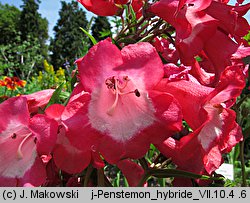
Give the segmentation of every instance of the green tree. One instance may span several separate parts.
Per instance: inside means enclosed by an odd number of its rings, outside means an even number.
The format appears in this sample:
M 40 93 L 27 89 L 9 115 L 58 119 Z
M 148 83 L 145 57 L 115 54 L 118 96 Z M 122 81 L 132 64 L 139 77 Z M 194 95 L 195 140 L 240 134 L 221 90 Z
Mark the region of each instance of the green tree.
M 79 27 L 86 29 L 88 22 L 86 18 L 86 14 L 83 10 L 78 7 L 78 3 L 75 1 L 68 3 L 62 0 L 61 4 L 61 8 L 59 12 L 59 19 L 54 29 L 55 35 L 54 39 L 51 40 L 50 49 L 52 52 L 51 58 L 51 62 L 54 66 L 56 70 L 57 69 L 62 66 L 66 63 L 69 63 L 71 66 L 75 60 L 85 54 L 87 50 L 88 44 L 89 43 L 87 38 L 82 32 Z
M 105 38 L 111 34 L 111 26 L 109 22 L 107 17 L 99 16 L 95 18 L 93 26 L 91 28 L 92 34 L 94 38 L 98 41 L 105 39 Z
M 41 52 L 43 56 L 47 56 L 47 49 L 46 42 L 48 38 L 48 22 L 46 18 L 42 18 L 40 13 L 38 13 L 39 6 L 40 0 L 23 0 L 23 2 L 21 14 L 19 23 L 20 27 L 21 37 L 22 40 L 27 40 L 28 36 L 32 39 L 38 39 L 41 48 Z
M 20 10 L 14 6 L 11 6 L 7 4 L 4 4 L 4 5 L 0 3 L 0 34 L 1 32 L 0 44 L 4 44 L 6 45 L 12 43 L 15 39 L 16 35 L 18 34 L 19 28 Z
M 28 36 L 26 40 L 22 41 L 20 35 L 17 35 L 14 42 L 6 45 L 0 45 L 0 75 L 17 76 L 25 80 L 29 80 L 31 76 L 35 73 L 36 69 L 38 63 L 42 61 L 43 57 L 40 53 L 41 48 L 37 38 L 33 39 L 32 38 Z

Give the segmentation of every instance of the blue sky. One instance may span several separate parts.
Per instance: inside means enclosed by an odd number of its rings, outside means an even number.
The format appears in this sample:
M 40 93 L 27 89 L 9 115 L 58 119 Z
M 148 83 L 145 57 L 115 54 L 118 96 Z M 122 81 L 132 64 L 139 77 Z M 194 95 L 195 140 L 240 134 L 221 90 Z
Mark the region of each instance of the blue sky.
M 49 22 L 49 34 L 52 38 L 53 36 L 53 28 L 56 24 L 57 21 L 59 17 L 58 13 L 61 7 L 61 0 L 41 0 L 40 8 L 39 9 L 39 14 L 40 12 L 42 16 L 47 18 Z M 23 4 L 22 1 L 23 0 L 0 0 L 1 3 L 3 4 L 7 3 L 15 6 L 18 7 Z M 87 11 L 87 19 L 89 20 L 93 15 L 92 13 Z M 250 12 L 248 12 L 245 17 L 247 18 L 248 22 L 250 22 Z M 236 0 L 230 0 L 230 4 L 233 5 L 235 4 Z M 86 12 L 86 9 L 80 4 L 79 4 L 81 8 L 83 8 Z M 67 2 L 71 2 L 71 0 L 64 0 Z M 249 0 L 245 0 L 245 3 L 249 2 Z

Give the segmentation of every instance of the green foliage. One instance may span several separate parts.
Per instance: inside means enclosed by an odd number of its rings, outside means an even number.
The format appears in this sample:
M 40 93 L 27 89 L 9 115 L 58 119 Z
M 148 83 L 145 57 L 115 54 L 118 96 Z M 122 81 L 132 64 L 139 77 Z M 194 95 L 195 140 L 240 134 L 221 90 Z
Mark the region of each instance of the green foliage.
M 70 86 L 70 84 L 66 82 L 65 69 L 62 69 L 61 67 L 56 71 L 55 71 L 53 66 L 49 64 L 46 60 L 44 60 L 43 65 L 43 70 L 38 72 L 38 75 L 31 78 L 32 80 L 28 83 L 27 88 L 28 88 L 27 91 L 31 92 L 45 89 L 56 88 L 61 84 L 63 83 L 64 84 L 63 87 L 64 89 L 68 89 L 68 86 Z
M 120 18 L 116 16 L 112 16 L 111 21 L 114 25 L 112 31 L 112 32 L 117 35 L 121 29 L 122 27 L 122 22 L 121 18 Z
M 28 35 L 27 40 L 22 41 L 20 37 L 20 35 L 17 35 L 14 42 L 6 45 L 0 45 L 0 74 L 3 75 L 13 76 L 17 76 L 22 79 L 27 80 L 29 80 L 30 76 L 35 72 L 37 64 L 41 62 L 43 57 L 40 53 L 40 45 L 37 38 L 33 39 L 31 39 Z
M 48 38 L 48 22 L 46 18 L 42 18 L 40 14 L 38 12 L 40 0 L 23 0 L 22 12 L 21 13 L 19 25 L 20 25 L 21 39 L 26 41 L 29 35 L 31 39 L 38 39 L 40 46 L 40 51 L 43 56 L 47 56 L 47 48 L 46 41 Z
M 22 7 L 22 12 L 14 6 L 10 6 L 7 4 L 4 5 L 0 4 L 0 30 L 2 34 L 0 41 L 0 74 L 10 76 L 16 76 L 24 80 L 29 80 L 32 75 L 40 68 L 42 64 L 43 58 L 47 56 L 47 45 L 45 44 L 48 37 L 48 21 L 44 18 L 42 18 L 38 11 L 40 1 L 30 0 L 23 0 L 24 5 Z
M 96 40 L 91 34 L 81 27 L 80 28 L 89 38 L 93 44 L 93 45 L 97 44 L 97 41 Z
M 93 37 L 98 41 L 100 41 L 106 38 L 106 37 L 111 35 L 111 26 L 109 22 L 107 17 L 99 16 L 94 19 L 94 23 L 91 28 L 92 34 Z
M 1 32 L 0 44 L 2 44 L 6 45 L 13 42 L 14 41 L 19 30 L 19 26 L 20 10 L 14 6 L 11 6 L 7 4 L 3 5 L 0 2 L 0 34 Z
M 249 32 L 244 38 L 248 43 L 250 46 L 250 30 Z
M 52 104 L 59 103 L 60 99 L 60 95 L 62 91 L 64 84 L 64 83 L 60 84 L 59 86 L 54 92 L 51 98 L 45 108 L 45 109 L 52 105 Z
M 64 63 L 68 61 L 72 65 L 74 61 L 78 58 L 83 56 L 87 52 L 89 45 L 89 41 L 86 36 L 82 34 L 82 31 L 78 28 L 81 27 L 86 30 L 88 22 L 87 23 L 86 14 L 83 10 L 78 7 L 78 4 L 75 0 L 70 3 L 66 3 L 65 1 L 62 1 L 62 6 L 59 12 L 59 19 L 54 29 L 55 33 L 55 37 L 52 41 L 51 39 L 50 50 L 53 52 L 51 56 L 51 61 L 55 68 L 61 67 Z

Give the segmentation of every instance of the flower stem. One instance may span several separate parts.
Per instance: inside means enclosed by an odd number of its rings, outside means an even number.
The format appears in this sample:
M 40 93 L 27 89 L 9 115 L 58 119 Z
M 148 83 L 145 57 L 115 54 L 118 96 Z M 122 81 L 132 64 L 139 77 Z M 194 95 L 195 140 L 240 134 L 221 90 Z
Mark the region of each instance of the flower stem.
M 99 187 L 104 187 L 105 185 L 105 180 L 104 175 L 105 177 L 103 169 L 101 168 L 97 170 L 97 174 L 98 180 L 97 178 L 98 186 Z
M 150 176 L 150 174 L 146 172 L 145 171 L 144 175 L 139 182 L 137 186 L 138 187 L 142 187 L 145 182 L 147 181 Z
M 113 186 L 110 182 L 106 175 L 104 175 L 104 180 L 106 188 L 107 187 L 113 187 Z
M 244 140 L 240 142 L 240 158 L 241 164 L 242 180 L 242 187 L 246 187 L 246 175 L 245 168 L 244 153 Z
M 139 158 L 139 162 L 142 167 L 145 171 L 148 170 L 148 164 L 145 158 L 141 158 L 140 160 Z
M 94 168 L 93 169 L 92 165 L 89 165 L 87 169 L 87 170 L 84 180 L 84 187 L 87 187 L 88 185 L 89 180 Z
M 179 170 L 175 169 L 157 169 L 153 168 L 148 170 L 147 170 L 142 178 L 139 182 L 137 186 L 140 187 L 142 187 L 144 183 L 148 180 L 149 177 L 153 176 L 157 178 L 164 178 L 175 177 L 179 177 L 193 179 L 210 180 L 224 180 L 224 178 L 218 177 L 220 178 L 214 177 L 209 177 L 211 176 L 197 174 L 186 171 Z

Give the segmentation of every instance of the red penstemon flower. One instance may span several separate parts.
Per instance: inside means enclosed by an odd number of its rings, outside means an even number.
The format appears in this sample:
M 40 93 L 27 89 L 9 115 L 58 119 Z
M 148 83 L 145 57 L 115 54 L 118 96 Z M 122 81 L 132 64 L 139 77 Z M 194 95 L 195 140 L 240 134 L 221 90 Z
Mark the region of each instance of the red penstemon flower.
M 174 48 L 170 48 L 171 43 L 166 40 L 168 39 L 161 38 L 163 39 L 155 38 L 154 39 L 152 43 L 152 44 L 156 49 L 161 56 L 169 63 L 173 63 L 176 64 L 179 59 L 179 56 L 177 50 L 173 47 Z
M 48 103 L 51 97 L 55 90 L 53 89 L 45 89 L 47 90 L 43 90 L 30 94 L 26 95 L 22 95 L 23 98 L 24 96 L 27 100 L 29 112 L 32 114 L 34 114 L 38 113 L 39 109 L 43 110 L 43 109 Z
M 157 143 L 167 137 L 171 136 L 173 132 L 177 131 L 181 129 L 181 116 L 178 105 L 173 97 L 169 94 L 154 91 L 154 87 L 161 79 L 164 73 L 162 63 L 155 49 L 148 43 L 141 43 L 124 47 L 121 51 L 108 40 L 104 40 L 94 46 L 84 58 L 77 60 L 77 62 L 82 88 L 82 92 L 87 91 L 90 95 L 89 100 L 85 102 L 85 113 L 82 117 L 81 124 L 77 133 L 73 136 L 67 136 L 70 142 L 79 149 L 88 149 L 90 146 L 96 148 L 109 162 L 114 163 L 124 157 L 137 158 L 142 157 L 148 149 L 150 143 Z M 96 142 L 92 141 L 97 137 Z
M 78 2 L 82 4 L 86 9 L 100 16 L 109 16 L 118 15 L 122 13 L 122 9 L 123 10 L 121 5 L 126 4 L 130 2 L 137 16 L 137 18 L 141 17 L 142 14 L 141 9 L 143 5 L 143 0 L 78 0 Z
M 97 137 L 92 137 L 92 140 L 85 140 L 86 147 L 80 149 L 71 144 L 68 137 L 78 136 L 79 132 L 83 132 L 84 126 L 83 128 L 82 123 L 86 116 L 86 104 L 89 100 L 90 95 L 86 92 L 78 91 L 79 87 L 76 87 L 66 107 L 59 104 L 52 105 L 45 110 L 46 115 L 54 119 L 58 122 L 59 126 L 59 130 L 58 137 L 53 153 L 54 160 L 57 167 L 68 173 L 72 174 L 79 173 L 82 171 L 91 163 L 94 167 L 99 168 L 104 167 L 104 164 L 100 157 L 98 153 L 93 146 Z
M 118 14 L 120 9 L 116 4 L 115 6 L 114 0 L 78 0 L 78 2 L 82 4 L 86 9 L 100 16 L 112 16 Z
M 105 161 L 116 165 L 127 179 L 130 186 L 137 186 L 147 172 L 150 172 L 152 165 L 145 169 L 147 164 L 140 166 L 135 159 L 142 158 L 149 149 L 151 143 L 158 148 L 160 152 L 175 163 L 178 169 L 201 174 L 211 175 L 223 162 L 222 155 L 229 152 L 243 138 L 240 126 L 236 122 L 236 113 L 230 109 L 245 86 L 248 66 L 241 60 L 249 54 L 250 49 L 243 37 L 249 30 L 249 24 L 243 17 L 250 7 L 250 3 L 244 5 L 228 6 L 228 0 L 160 0 L 156 1 L 138 0 L 78 0 L 86 9 L 100 16 L 120 16 L 123 24 L 121 32 L 114 39 L 122 48 L 115 46 L 109 38 L 94 45 L 85 56 L 76 61 L 78 73 L 76 85 L 66 105 L 54 104 L 45 108 L 55 90 L 51 89 L 11 98 L 0 104 L 0 186 L 58 186 L 64 183 L 68 186 L 81 186 L 85 169 L 89 166 L 99 169 L 105 167 Z M 12 91 L 24 87 L 27 83 L 17 77 L 5 77 L 0 81 L 0 85 Z M 190 187 L 190 181 L 175 178 L 174 184 Z M 152 40 L 151 36 L 155 37 L 153 41 L 126 45 L 130 36 L 132 40 Z M 131 7 L 140 20 L 136 22 L 132 14 Z M 90 180 L 88 185 L 93 186 L 95 181 Z M 127 10 L 125 22 L 123 12 Z M 188 127 L 182 127 L 183 120 Z M 161 20 L 155 23 L 159 17 L 167 22 Z M 182 65 L 175 66 L 180 60 Z M 239 5 L 244 0 L 238 0 Z
M 193 131 L 193 132 L 183 137 L 179 140 L 173 138 L 169 138 L 160 145 L 158 145 L 159 150 L 167 157 L 171 157 L 180 169 L 202 174 L 206 173 L 210 174 L 216 170 L 222 163 L 222 154 L 227 153 L 243 138 L 240 127 L 235 121 L 236 115 L 234 111 L 229 109 L 234 103 L 236 99 L 240 94 L 245 85 L 244 76 L 241 69 L 237 67 L 228 67 L 222 74 L 219 83 L 216 88 L 210 88 L 191 81 L 187 81 L 187 79 L 172 82 L 165 79 L 159 84 L 159 88 L 175 95 L 182 107 L 183 116 Z
M 232 65 L 230 61 L 231 56 L 239 49 L 241 43 L 245 41 L 243 38 L 247 33 L 249 29 L 249 25 L 245 18 L 241 17 L 250 9 L 250 3 L 242 6 L 230 6 L 225 4 L 228 2 L 224 2 L 209 0 L 200 1 L 198 0 L 184 0 L 180 1 L 176 0 L 160 0 L 151 5 L 151 7 L 147 10 L 162 18 L 176 28 L 176 37 L 175 44 L 181 60 L 183 64 L 192 66 L 192 73 L 202 84 L 211 86 L 217 84 L 221 74 L 226 67 Z M 210 64 L 209 69 L 196 62 L 195 57 L 201 53 L 205 54 Z

